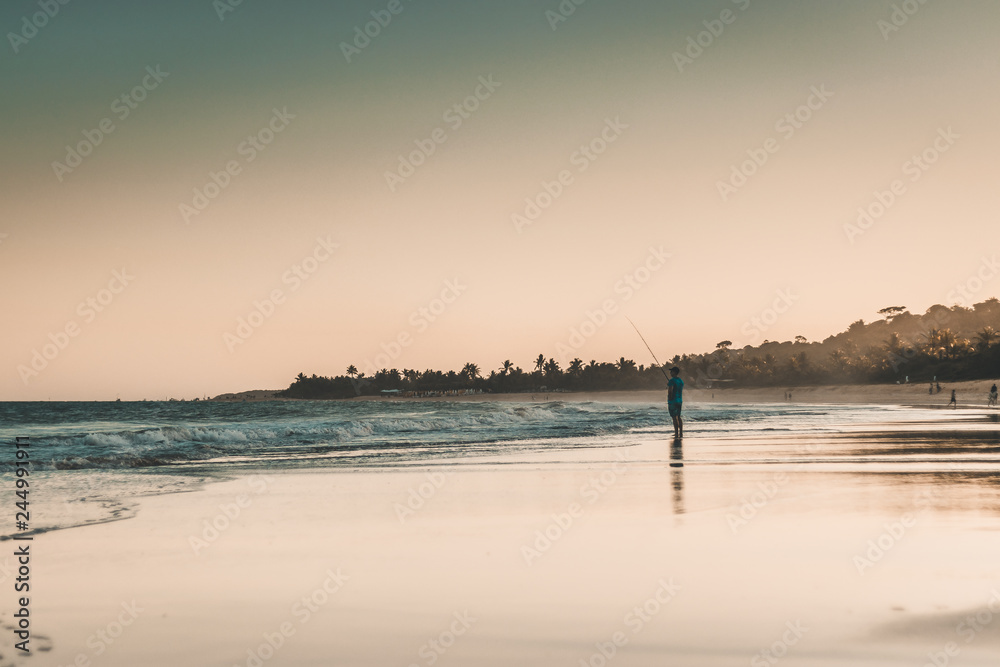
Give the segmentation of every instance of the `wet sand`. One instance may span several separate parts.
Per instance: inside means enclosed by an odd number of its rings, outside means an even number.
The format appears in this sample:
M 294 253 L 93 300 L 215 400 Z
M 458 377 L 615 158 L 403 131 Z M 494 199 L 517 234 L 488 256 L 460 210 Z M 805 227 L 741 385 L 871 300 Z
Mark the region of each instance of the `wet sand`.
M 146 498 L 133 519 L 45 534 L 33 542 L 33 633 L 50 636 L 53 649 L 17 664 L 122 666 L 537 665 L 843 665 L 995 665 L 1000 654 L 1000 440 L 995 423 L 971 412 L 964 421 L 855 428 L 845 434 L 733 439 L 688 437 L 681 443 L 667 441 L 396 468 L 270 473 L 211 484 L 196 492 Z M 10 659 L 9 637 L 0 652 Z

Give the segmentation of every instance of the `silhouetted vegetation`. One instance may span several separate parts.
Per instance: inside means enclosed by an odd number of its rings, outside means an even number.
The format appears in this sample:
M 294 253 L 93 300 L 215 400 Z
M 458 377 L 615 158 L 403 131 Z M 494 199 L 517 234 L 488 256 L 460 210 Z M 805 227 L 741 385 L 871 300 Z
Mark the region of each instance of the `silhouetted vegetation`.
M 952 381 L 1000 377 L 1000 301 L 992 298 L 971 307 L 934 305 L 921 315 L 914 315 L 901 305 L 880 309 L 883 319 L 868 323 L 858 319 L 843 332 L 812 343 L 802 336 L 786 342 L 764 341 L 761 345 L 732 349 L 732 341 L 724 340 L 710 353 L 674 356 L 668 365 L 678 365 L 688 386 L 711 387 L 794 386 L 875 383 Z M 393 390 L 400 393 L 441 394 L 472 391 L 490 393 L 664 389 L 666 380 L 660 367 L 640 365 L 624 357 L 613 363 L 573 359 L 564 368 L 556 359 L 539 354 L 529 372 L 507 360 L 485 377 L 477 364 L 468 363 L 459 371 L 383 369 L 369 378 L 350 365 L 346 376 L 326 377 L 299 375 L 282 396 L 293 398 L 320 399 L 347 398 Z

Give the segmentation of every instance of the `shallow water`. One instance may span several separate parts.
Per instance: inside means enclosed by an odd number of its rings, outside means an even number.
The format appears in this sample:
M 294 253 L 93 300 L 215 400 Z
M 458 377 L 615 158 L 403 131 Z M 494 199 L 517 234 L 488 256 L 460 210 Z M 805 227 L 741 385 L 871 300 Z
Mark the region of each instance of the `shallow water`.
M 564 402 L 526 403 L 463 402 L 309 402 L 193 403 L 0 403 L 0 438 L 7 440 L 24 435 L 31 438 L 34 468 L 40 470 L 163 468 L 210 464 L 217 471 L 232 466 L 361 466 L 506 453 L 526 449 L 602 446 L 619 437 L 657 437 L 673 431 L 662 405 Z M 962 413 L 917 410 L 886 406 L 847 406 L 694 404 L 685 408 L 686 433 L 688 437 L 843 432 L 860 424 L 962 419 Z M 5 462 L 0 470 L 12 470 Z
M 639 442 L 663 440 L 673 434 L 669 418 L 660 404 L 576 402 L 386 402 L 272 402 L 0 403 L 0 440 L 30 437 L 33 482 L 45 491 L 34 496 L 32 533 L 132 517 L 142 497 L 200 489 L 205 482 L 254 471 L 317 468 L 361 469 L 434 464 L 485 465 L 499 461 L 586 460 L 589 451 L 599 458 L 606 447 L 630 447 Z M 691 464 L 763 463 L 797 465 L 905 464 L 914 472 L 922 462 L 937 470 L 943 464 L 971 469 L 1000 463 L 995 425 L 980 413 L 914 409 L 891 406 L 690 404 L 685 408 L 686 458 Z M 903 442 L 868 437 L 868 430 L 889 426 L 896 432 L 910 431 Z M 936 428 L 923 438 L 918 430 L 933 422 Z M 3 462 L 0 477 L 12 475 L 12 465 Z M 795 438 L 811 437 L 808 447 Z

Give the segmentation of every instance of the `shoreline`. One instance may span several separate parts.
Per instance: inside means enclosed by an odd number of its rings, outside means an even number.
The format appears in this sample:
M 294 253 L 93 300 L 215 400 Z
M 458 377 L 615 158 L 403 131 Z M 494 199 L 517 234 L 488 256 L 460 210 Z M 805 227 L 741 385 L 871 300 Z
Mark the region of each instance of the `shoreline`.
M 935 408 L 948 406 L 951 390 L 957 391 L 958 407 L 987 408 L 987 394 L 994 380 L 971 380 L 942 385 L 941 393 L 929 394 L 927 384 L 835 385 L 792 387 L 724 388 L 714 389 L 685 388 L 685 401 L 695 403 L 753 403 L 826 404 L 872 404 Z M 206 400 L 210 402 L 279 401 L 398 401 L 421 402 L 532 402 L 562 401 L 567 402 L 654 403 L 665 402 L 665 390 L 596 391 L 592 392 L 547 392 L 421 397 L 402 397 L 362 396 L 345 399 L 295 399 L 274 396 L 282 390 L 250 390 L 245 392 L 221 394 Z M 789 401 L 785 396 L 790 391 L 792 397 Z

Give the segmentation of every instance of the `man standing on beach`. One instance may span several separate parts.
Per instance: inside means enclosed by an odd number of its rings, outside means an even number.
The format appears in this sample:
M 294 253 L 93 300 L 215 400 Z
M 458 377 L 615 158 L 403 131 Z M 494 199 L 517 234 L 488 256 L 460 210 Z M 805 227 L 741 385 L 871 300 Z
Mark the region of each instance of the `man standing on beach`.
M 682 396 L 684 384 L 683 381 L 679 376 L 680 369 L 676 366 L 669 369 L 671 376 L 667 384 L 668 395 L 667 400 L 668 411 L 672 419 L 676 438 L 682 437 L 683 425 L 681 415 L 683 398 Z

